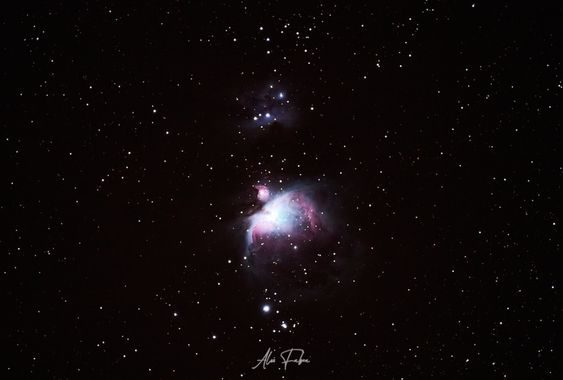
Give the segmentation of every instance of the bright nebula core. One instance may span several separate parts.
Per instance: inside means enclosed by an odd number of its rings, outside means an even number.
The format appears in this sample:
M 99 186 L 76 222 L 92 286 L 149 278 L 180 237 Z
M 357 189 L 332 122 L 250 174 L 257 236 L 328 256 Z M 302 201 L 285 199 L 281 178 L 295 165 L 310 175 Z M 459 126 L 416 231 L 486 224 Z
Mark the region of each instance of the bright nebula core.
M 290 190 L 271 196 L 267 186 L 256 186 L 258 200 L 264 203 L 262 207 L 249 217 L 249 227 L 247 231 L 247 240 L 248 250 L 251 255 L 266 251 L 274 254 L 283 251 L 295 251 L 306 242 L 311 242 L 322 229 L 319 213 L 310 197 L 302 190 Z
M 340 227 L 336 210 L 338 201 L 321 185 L 300 183 L 279 191 L 263 184 L 253 186 L 256 191 L 252 209 L 245 219 L 246 229 L 246 242 L 243 260 L 254 285 L 273 290 L 277 294 L 304 300 L 322 293 L 327 294 L 342 288 L 338 285 L 345 283 L 354 270 L 354 266 L 351 261 L 357 250 Z

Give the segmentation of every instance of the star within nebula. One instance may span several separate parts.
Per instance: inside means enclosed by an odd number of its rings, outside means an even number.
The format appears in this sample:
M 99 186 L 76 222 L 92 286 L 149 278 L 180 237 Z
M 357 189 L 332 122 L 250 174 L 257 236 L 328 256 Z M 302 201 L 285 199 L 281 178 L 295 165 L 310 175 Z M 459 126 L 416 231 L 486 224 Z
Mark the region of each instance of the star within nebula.
M 248 122 L 246 125 L 253 128 L 266 129 L 271 126 L 288 126 L 292 125 L 296 109 L 289 95 L 285 90 L 281 90 L 281 86 L 277 84 L 270 84 L 269 86 L 253 90 L 236 97 L 237 102 L 241 105 Z
M 273 196 L 265 186 L 256 186 L 258 193 L 258 200 L 264 202 L 262 208 L 257 211 L 249 217 L 249 227 L 247 231 L 247 240 L 248 250 L 251 255 L 266 253 L 276 256 L 284 252 L 297 250 L 301 246 L 312 241 L 321 229 L 320 216 L 309 196 L 303 190 L 289 190 Z

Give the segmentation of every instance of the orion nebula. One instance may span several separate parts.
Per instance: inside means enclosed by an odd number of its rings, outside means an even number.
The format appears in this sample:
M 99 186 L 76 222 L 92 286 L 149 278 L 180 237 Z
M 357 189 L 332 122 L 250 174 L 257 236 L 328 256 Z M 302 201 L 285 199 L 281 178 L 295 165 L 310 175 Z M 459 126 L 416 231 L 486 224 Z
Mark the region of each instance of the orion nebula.
M 342 289 L 342 284 L 351 282 L 357 269 L 356 260 L 359 248 L 353 243 L 354 240 L 341 224 L 336 211 L 339 201 L 327 187 L 309 183 L 298 183 L 283 189 L 277 189 L 272 185 L 255 185 L 255 200 L 251 210 L 245 218 L 245 245 L 243 260 L 253 286 L 272 293 L 265 301 L 274 302 L 284 296 L 294 300 L 305 300 L 332 296 L 336 288 Z
M 265 202 L 259 210 L 250 216 L 250 226 L 247 232 L 247 238 L 248 250 L 250 254 L 256 254 L 277 255 L 284 252 L 298 250 L 301 245 L 311 242 L 318 236 L 324 228 L 321 222 L 321 215 L 315 207 L 314 203 L 305 190 L 291 190 L 279 193 L 271 199 L 268 188 L 264 186 L 257 186 L 258 192 L 257 196 L 259 201 Z

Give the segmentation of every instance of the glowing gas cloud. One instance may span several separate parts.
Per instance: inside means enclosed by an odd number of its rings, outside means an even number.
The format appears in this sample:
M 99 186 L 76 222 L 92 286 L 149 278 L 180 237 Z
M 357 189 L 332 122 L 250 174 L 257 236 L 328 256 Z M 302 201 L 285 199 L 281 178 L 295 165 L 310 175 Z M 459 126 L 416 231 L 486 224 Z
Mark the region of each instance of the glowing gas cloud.
M 297 250 L 301 244 L 312 240 L 317 232 L 321 230 L 320 216 L 312 200 L 305 191 L 299 189 L 286 191 L 272 195 L 266 186 L 260 185 L 255 187 L 258 191 L 257 196 L 259 201 L 263 202 L 263 206 L 249 217 L 249 227 L 247 231 L 247 241 L 248 249 L 251 254 L 264 249 L 269 250 L 288 249 Z

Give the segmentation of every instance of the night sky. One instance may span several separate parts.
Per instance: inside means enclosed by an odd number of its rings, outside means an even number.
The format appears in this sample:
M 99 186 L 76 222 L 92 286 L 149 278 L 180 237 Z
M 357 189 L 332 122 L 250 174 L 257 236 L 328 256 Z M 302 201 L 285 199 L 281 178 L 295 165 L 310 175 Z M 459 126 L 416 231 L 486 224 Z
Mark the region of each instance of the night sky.
M 512 2 L 426 0 L 403 5 L 396 1 L 313 2 L 249 1 L 175 1 L 93 2 L 20 2 L 0 17 L 2 94 L 0 126 L 2 169 L 0 212 L 5 226 L 1 235 L 3 303 L 3 379 L 277 379 L 558 378 L 562 358 L 561 228 L 563 163 L 561 122 L 563 6 Z M 291 360 L 284 364 L 283 352 L 292 348 Z M 271 359 L 260 362 L 270 348 Z

